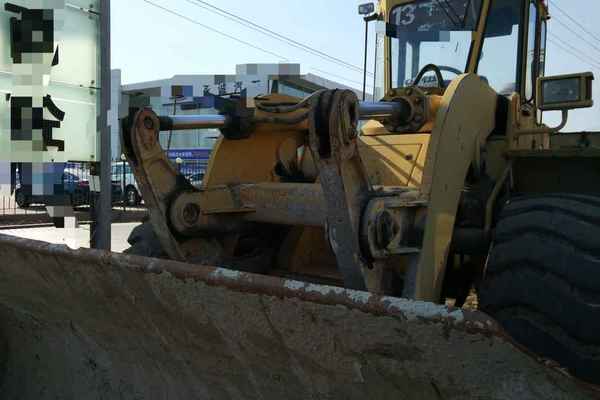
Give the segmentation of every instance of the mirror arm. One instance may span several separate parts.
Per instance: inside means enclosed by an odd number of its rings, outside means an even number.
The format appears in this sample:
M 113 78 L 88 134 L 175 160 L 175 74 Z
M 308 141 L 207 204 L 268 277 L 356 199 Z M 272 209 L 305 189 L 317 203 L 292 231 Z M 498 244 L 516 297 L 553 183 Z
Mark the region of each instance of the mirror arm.
M 536 128 L 519 130 L 515 132 L 515 137 L 542 134 L 548 134 L 553 135 L 559 133 L 566 125 L 568 121 L 568 110 L 561 110 L 562 114 L 562 120 L 559 126 L 552 128 L 547 127 L 543 128 Z

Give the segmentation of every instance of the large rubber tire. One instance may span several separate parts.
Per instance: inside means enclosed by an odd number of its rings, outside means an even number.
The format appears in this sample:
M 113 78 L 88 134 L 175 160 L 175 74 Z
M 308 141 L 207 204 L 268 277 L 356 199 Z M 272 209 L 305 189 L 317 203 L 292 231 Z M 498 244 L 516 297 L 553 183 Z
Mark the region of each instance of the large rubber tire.
M 202 248 L 208 252 L 199 256 L 188 259 L 189 263 L 222 267 L 248 272 L 259 273 L 266 273 L 272 268 L 275 262 L 276 254 L 275 249 L 264 245 L 263 241 L 257 242 L 251 239 L 249 240 L 242 240 L 243 253 L 230 256 L 224 255 L 213 246 L 209 245 Z M 132 246 L 124 251 L 125 254 L 157 258 L 168 258 L 156 234 L 150 221 L 146 221 L 133 229 L 128 238 L 128 243 Z M 267 238 L 265 242 L 272 241 Z M 210 243 L 210 238 L 206 240 Z
M 485 279 L 479 292 L 480 308 L 496 318 L 514 339 L 542 357 L 553 360 L 569 370 L 574 375 L 589 382 L 600 384 L 600 198 L 578 195 L 557 194 L 535 197 L 524 197 L 513 200 L 505 206 L 498 221 L 492 248 L 488 258 Z
M 132 246 L 124 251 L 124 253 L 132 255 L 144 256 L 147 257 L 162 258 L 166 256 L 161 244 L 153 229 L 152 224 L 148 221 L 147 221 L 133 229 L 128 238 L 128 243 Z

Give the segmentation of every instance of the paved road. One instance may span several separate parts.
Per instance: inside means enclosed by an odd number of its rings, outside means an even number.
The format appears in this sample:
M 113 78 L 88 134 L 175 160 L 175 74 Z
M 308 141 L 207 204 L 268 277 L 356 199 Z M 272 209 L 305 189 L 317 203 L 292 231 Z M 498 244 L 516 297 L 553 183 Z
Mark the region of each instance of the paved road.
M 63 229 L 57 229 L 52 227 L 36 228 L 28 228 L 4 230 L 0 230 L 0 234 L 4 234 L 48 242 L 58 244 L 66 244 L 72 248 L 89 248 L 90 225 L 82 225 L 75 230 Z M 121 252 L 129 247 L 127 239 L 132 229 L 141 223 L 114 223 L 112 226 L 112 236 L 111 241 L 112 251 L 117 252 Z

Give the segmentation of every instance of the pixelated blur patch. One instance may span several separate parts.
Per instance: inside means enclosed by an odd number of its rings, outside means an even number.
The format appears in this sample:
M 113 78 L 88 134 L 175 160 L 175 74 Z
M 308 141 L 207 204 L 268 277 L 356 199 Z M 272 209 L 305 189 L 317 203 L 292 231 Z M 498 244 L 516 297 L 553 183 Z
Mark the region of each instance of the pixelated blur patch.
M 171 96 L 175 98 L 186 97 L 193 97 L 194 93 L 193 92 L 193 86 L 187 85 L 173 85 L 171 88 Z
M 0 161 L 0 197 L 7 197 L 11 196 L 12 190 L 11 167 L 11 163 L 6 161 Z
M 23 62 L 23 54 L 28 53 L 54 53 L 54 9 L 30 9 L 10 3 L 5 3 L 5 10 L 15 14 L 19 14 L 21 18 L 15 17 L 10 18 L 11 44 L 11 56 L 14 63 L 19 64 Z
M 0 12 L 0 40 L 6 50 L 0 53 L 0 93 L 4 95 L 0 99 L 0 160 L 25 163 L 78 161 L 89 162 L 99 159 L 98 146 L 98 132 L 99 76 L 101 56 L 99 29 L 98 0 L 11 0 L 2 2 Z
M 88 201 L 89 183 L 86 177 L 85 163 L 99 159 L 98 146 L 98 128 L 101 48 L 100 42 L 99 0 L 10 0 L 0 2 L 0 111 L 0 202 L 12 204 L 23 212 L 40 212 L 39 206 L 44 205 L 53 222 L 64 231 L 74 231 L 77 224 L 72 203 L 84 204 Z M 75 170 L 67 165 L 81 165 L 81 170 Z

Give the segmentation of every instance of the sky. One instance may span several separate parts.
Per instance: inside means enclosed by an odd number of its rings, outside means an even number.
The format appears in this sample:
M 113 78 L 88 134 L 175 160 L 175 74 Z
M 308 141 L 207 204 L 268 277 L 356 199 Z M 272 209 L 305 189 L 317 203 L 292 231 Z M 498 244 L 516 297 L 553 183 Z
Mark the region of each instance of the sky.
M 123 84 L 169 78 L 177 74 L 234 74 L 236 64 L 290 62 L 302 64 L 302 73 L 312 73 L 357 88 L 361 88 L 362 72 L 344 67 L 271 38 L 204 9 L 193 0 L 112 0 L 111 5 L 112 67 L 122 70 Z M 366 0 L 231 0 L 227 1 L 205 0 L 205 1 L 358 67 L 362 67 L 364 50 L 364 23 L 357 12 L 357 6 Z M 600 130 L 600 25 L 596 22 L 600 11 L 600 0 L 550 0 L 551 19 L 548 26 L 549 36 L 546 71 L 546 76 L 590 71 L 595 73 L 597 79 L 594 84 L 596 104 L 593 108 L 570 111 L 567 131 Z M 206 25 L 252 45 L 244 44 L 210 30 L 198 24 Z M 544 118 L 547 124 L 557 124 L 560 118 L 555 113 Z M 185 19 L 153 6 L 150 2 L 183 15 Z M 372 30 L 370 43 L 375 42 Z M 372 45 L 368 54 L 373 55 Z M 369 70 L 374 69 L 370 60 Z

